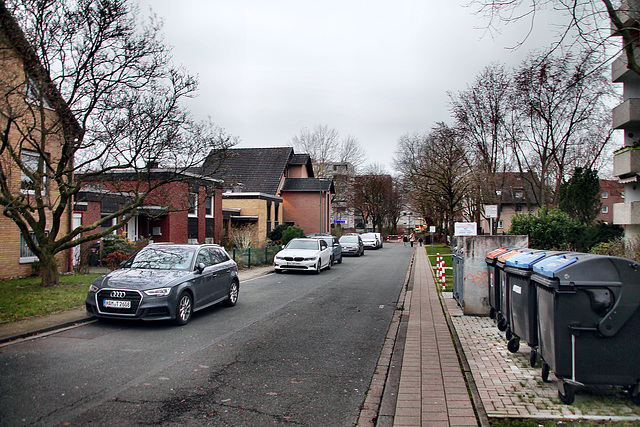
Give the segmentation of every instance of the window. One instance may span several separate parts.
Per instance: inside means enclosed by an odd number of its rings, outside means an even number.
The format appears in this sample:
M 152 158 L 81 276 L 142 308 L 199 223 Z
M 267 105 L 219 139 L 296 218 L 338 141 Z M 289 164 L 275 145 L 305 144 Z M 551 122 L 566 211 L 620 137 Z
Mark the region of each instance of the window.
M 207 196 L 205 199 L 205 216 L 208 218 L 213 218 L 214 216 L 214 200 L 213 196 Z
M 38 174 L 38 165 L 40 158 L 39 154 L 31 151 L 23 150 L 21 154 L 21 160 L 25 169 L 26 169 L 32 174 Z M 33 180 L 23 170 L 21 173 L 21 192 L 25 194 L 35 194 L 35 187 Z M 42 184 L 41 188 L 42 196 L 46 194 L 47 181 L 46 174 L 42 173 Z
M 32 263 L 38 261 L 38 259 L 28 246 L 21 232 L 20 239 L 20 256 L 19 263 Z M 37 238 L 36 240 L 35 232 L 31 231 L 30 234 L 31 238 L 37 243 Z
M 224 251 L 220 249 L 216 248 L 209 248 L 214 264 L 217 264 L 225 262 L 230 260 L 228 254 Z
M 497 228 L 499 229 L 503 229 L 504 227 L 503 220 L 499 220 L 497 224 Z
M 210 266 L 214 264 L 213 260 L 212 260 L 210 252 L 205 248 L 200 251 L 197 256 L 196 261 L 196 266 L 197 266 L 201 263 L 203 263 L 205 267 L 206 267 Z
M 52 110 L 53 109 L 48 101 L 45 97 L 41 95 L 41 92 L 37 85 L 35 80 L 30 76 L 25 87 L 25 97 L 27 101 L 36 105 L 40 105 L 40 101 L 43 100 L 43 106 L 48 109 Z
M 116 222 L 116 218 L 112 218 L 110 221 L 108 220 L 101 224 L 101 231 L 104 231 L 108 229 L 109 227 L 113 226 Z M 103 213 L 102 215 L 101 213 L 101 218 L 104 218 L 110 215 L 109 213 Z M 115 234 L 117 234 L 116 233 L 115 229 L 112 233 Z
M 523 190 L 515 190 L 515 198 L 523 198 Z
M 604 191 L 601 193 L 601 197 L 604 199 L 608 198 L 609 194 L 608 191 Z
M 609 211 L 608 206 L 602 206 L 602 212 L 603 214 L 607 214 Z
M 516 212 L 522 212 L 523 210 L 523 206 L 519 204 L 518 203 L 515 207 Z
M 189 202 L 188 212 L 188 216 L 191 217 L 197 217 L 198 215 L 197 208 L 198 208 L 197 204 L 197 200 L 198 196 L 196 193 L 189 193 L 189 198 L 188 202 Z

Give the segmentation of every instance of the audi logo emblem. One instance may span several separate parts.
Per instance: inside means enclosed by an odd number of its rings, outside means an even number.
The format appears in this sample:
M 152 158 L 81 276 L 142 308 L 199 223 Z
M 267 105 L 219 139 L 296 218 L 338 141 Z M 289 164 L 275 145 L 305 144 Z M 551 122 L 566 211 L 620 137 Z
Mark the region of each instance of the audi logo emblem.
M 113 291 L 110 293 L 110 297 L 115 298 L 125 298 L 126 296 L 126 292 L 124 291 Z

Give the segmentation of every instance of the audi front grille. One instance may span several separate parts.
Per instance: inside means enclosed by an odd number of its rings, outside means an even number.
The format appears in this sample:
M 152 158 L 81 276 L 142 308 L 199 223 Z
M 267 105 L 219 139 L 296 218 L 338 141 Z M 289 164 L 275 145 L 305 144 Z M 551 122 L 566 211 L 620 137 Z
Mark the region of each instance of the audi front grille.
M 134 316 L 136 313 L 142 299 L 141 293 L 137 291 L 116 289 L 101 289 L 96 295 L 96 305 L 99 313 L 113 315 Z M 128 307 L 115 307 L 112 305 L 128 305 Z

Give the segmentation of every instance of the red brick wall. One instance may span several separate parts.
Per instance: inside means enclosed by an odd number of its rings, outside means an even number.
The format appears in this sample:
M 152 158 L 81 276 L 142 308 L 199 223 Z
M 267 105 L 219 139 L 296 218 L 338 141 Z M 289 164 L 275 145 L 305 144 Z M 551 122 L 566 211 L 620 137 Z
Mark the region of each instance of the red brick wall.
M 313 233 L 330 233 L 329 218 L 330 202 L 328 193 L 324 196 L 320 193 L 290 192 L 283 192 L 283 216 L 284 222 L 292 222 L 302 228 L 306 234 Z

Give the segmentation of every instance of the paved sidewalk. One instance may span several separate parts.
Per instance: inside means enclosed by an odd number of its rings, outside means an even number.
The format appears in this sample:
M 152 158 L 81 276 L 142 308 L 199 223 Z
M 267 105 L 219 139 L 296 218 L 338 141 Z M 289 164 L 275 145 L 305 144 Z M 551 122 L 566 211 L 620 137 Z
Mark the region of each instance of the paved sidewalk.
M 424 248 L 416 248 L 411 285 L 406 293 L 404 307 L 409 316 L 393 426 L 476 426 L 478 423 L 456 350 L 440 300 L 439 294 L 432 275 L 430 265 Z

